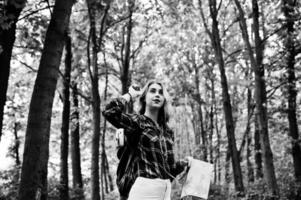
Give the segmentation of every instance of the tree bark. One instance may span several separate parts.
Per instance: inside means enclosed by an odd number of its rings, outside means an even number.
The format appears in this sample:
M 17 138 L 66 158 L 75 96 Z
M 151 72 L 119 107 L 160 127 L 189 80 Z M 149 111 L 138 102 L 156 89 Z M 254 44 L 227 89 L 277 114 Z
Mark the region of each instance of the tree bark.
M 294 41 L 295 39 L 295 22 L 294 15 L 296 7 L 297 2 L 292 0 L 284 0 L 283 11 L 286 18 L 286 23 L 285 21 L 287 36 L 285 39 L 286 59 L 287 77 L 288 109 L 289 134 L 291 138 L 292 151 L 292 155 L 294 164 L 295 177 L 296 181 L 301 182 L 301 151 L 299 143 L 298 145 L 299 135 L 297 117 L 296 113 L 297 109 L 296 99 L 297 95 L 296 81 L 295 68 L 295 58 L 296 54 Z
M 104 189 L 103 182 L 105 185 L 105 190 L 107 194 L 108 192 L 113 190 L 113 184 L 111 176 L 109 170 L 109 164 L 107 158 L 105 144 L 106 129 L 107 131 L 106 124 L 106 119 L 104 119 L 103 132 L 101 145 L 102 149 L 102 155 L 101 153 L 102 163 L 101 173 L 102 185 L 102 194 L 103 194 L 102 198 L 104 199 Z M 108 80 L 108 66 L 105 60 L 105 68 L 106 66 L 105 73 L 105 80 L 104 97 L 104 101 L 108 100 L 107 99 Z M 104 56 L 105 58 L 105 55 Z
M 129 71 L 130 71 L 130 64 L 131 46 L 131 39 L 133 24 L 132 16 L 134 11 L 135 1 L 136 0 L 128 0 L 129 7 L 129 18 L 126 29 L 126 39 L 124 52 L 124 56 L 122 59 L 123 64 L 122 65 L 121 81 L 122 83 L 122 94 L 124 94 L 128 91 L 128 87 L 129 87 L 131 83 L 131 79 Z M 130 110 L 132 109 L 131 107 Z
M 218 11 L 216 7 L 216 0 L 208 0 L 210 8 L 210 13 L 212 21 L 212 45 L 214 49 L 216 57 L 219 67 L 221 79 L 222 92 L 223 102 L 224 115 L 226 123 L 226 127 L 228 140 L 228 144 L 230 152 L 232 163 L 234 178 L 235 190 L 241 194 L 245 193 L 244 192 L 244 188 L 243 184 L 241 168 L 239 160 L 239 157 L 236 145 L 235 133 L 233 121 L 232 110 L 229 93 L 228 92 L 228 86 L 227 79 L 225 71 L 225 66 L 223 57 L 220 37 L 219 32 L 217 17 Z
M 18 131 L 20 128 L 21 124 L 19 122 L 15 122 L 14 125 L 14 131 L 15 143 L 14 147 L 15 161 L 16 166 L 19 167 L 21 163 L 20 158 L 19 150 L 20 144 L 19 136 L 18 135 Z
M 195 137 L 195 145 L 198 146 L 200 145 L 200 134 L 199 127 L 197 121 L 197 115 L 195 111 L 195 107 L 194 102 L 190 102 L 190 106 L 192 111 L 192 115 L 191 122 L 192 123 Z
M 252 101 L 252 91 L 249 84 L 247 91 L 247 102 L 248 116 L 248 120 L 246 130 L 247 136 L 247 158 L 248 178 L 248 182 L 254 182 L 254 173 L 253 166 L 251 161 L 252 149 L 251 151 L 252 139 L 252 135 L 250 131 L 251 123 L 251 118 L 253 114 L 254 110 L 254 107 Z M 250 80 L 250 71 L 249 66 L 246 70 L 246 79 L 249 80 Z
M 262 155 L 260 142 L 260 138 L 259 127 L 257 119 L 258 119 L 256 115 L 254 121 L 254 145 L 255 157 L 256 173 L 256 179 L 259 179 L 263 178 Z
M 211 87 L 211 99 L 210 112 L 209 117 L 210 115 L 210 126 L 209 130 L 210 128 L 209 141 L 209 152 L 210 162 L 213 163 L 214 163 L 213 160 L 214 160 L 213 157 L 213 142 L 214 126 L 214 107 L 215 97 L 214 84 L 215 86 L 214 79 L 212 78 L 210 79 Z
M 251 116 L 253 115 L 253 111 L 252 104 L 251 99 L 252 101 L 252 92 L 250 88 L 251 87 L 248 87 L 247 92 L 247 106 L 248 120 L 246 129 L 247 137 L 247 156 L 246 154 L 247 160 L 247 168 L 248 178 L 248 182 L 254 182 L 254 172 L 251 160 L 251 152 L 252 137 L 250 133 Z M 248 73 L 246 78 L 248 78 Z M 246 70 L 249 71 L 249 69 Z
M 221 178 L 221 150 L 220 152 L 221 146 L 221 135 L 219 131 L 218 125 L 217 108 L 216 101 L 214 102 L 215 110 L 215 127 L 217 138 L 216 158 L 217 168 L 217 180 L 220 184 Z
M 11 18 L 9 18 L 2 22 L 0 29 L 0 61 L 1 65 L 0 70 L 0 139 L 1 141 L 2 132 L 3 120 L 4 108 L 6 101 L 6 96 L 8 85 L 10 70 L 10 63 L 12 54 L 13 46 L 15 41 L 16 25 L 20 14 L 26 4 L 26 0 L 8 0 L 5 5 L 3 11 L 4 16 L 14 16 Z M 6 25 L 10 26 L 7 28 L 3 28 L 7 26 Z
M 72 60 L 71 39 L 68 33 L 66 31 L 66 37 L 65 41 L 66 43 L 65 47 L 66 51 L 65 62 L 65 68 L 63 80 L 63 85 L 61 97 L 63 104 L 62 120 L 61 135 L 61 150 L 60 155 L 61 153 L 60 170 L 60 183 L 59 192 L 60 200 L 67 200 L 69 199 L 68 180 L 68 157 L 69 135 L 69 128 L 70 106 L 70 93 L 69 88 L 70 84 L 71 68 Z
M 100 97 L 98 89 L 98 63 L 97 65 L 98 59 L 97 55 L 98 51 L 98 46 L 96 32 L 96 20 L 97 2 L 93 0 L 87 0 L 88 9 L 89 13 L 90 25 L 90 33 L 92 45 L 92 62 L 90 67 L 90 62 L 88 67 L 90 71 L 91 84 L 92 90 L 92 106 L 93 116 L 92 125 L 93 129 L 92 144 L 92 150 L 91 155 L 92 153 L 91 164 L 91 200 L 100 200 L 100 188 L 99 177 L 100 179 L 99 170 L 99 157 L 100 151 L 99 153 L 100 141 L 100 116 L 101 118 L 100 111 Z M 88 45 L 88 49 L 89 47 L 91 45 Z M 89 68 L 92 67 L 92 70 Z M 90 55 L 87 56 L 90 57 Z
M 207 141 L 207 137 L 206 132 L 204 128 L 204 124 L 202 106 L 202 101 L 200 92 L 199 87 L 200 82 L 199 79 L 199 68 L 196 64 L 193 58 L 193 66 L 195 73 L 195 83 L 196 91 L 195 98 L 198 104 L 197 103 L 198 109 L 199 122 L 200 126 L 200 131 L 202 139 L 202 147 L 203 153 L 202 151 L 203 158 L 201 158 L 205 161 L 207 161 L 207 147 L 208 149 Z M 199 143 L 197 144 L 200 144 L 200 142 L 198 141 Z
M 73 82 L 72 87 L 72 98 L 73 100 L 71 118 L 71 134 L 70 132 L 71 138 L 71 149 L 72 169 L 72 173 L 73 181 L 72 179 L 73 187 L 76 191 L 76 195 L 78 200 L 83 199 L 83 185 L 81 169 L 81 165 L 80 144 L 80 134 L 79 113 L 78 97 L 77 92 L 77 84 Z
M 36 80 L 30 104 L 24 151 L 22 168 L 21 181 L 19 187 L 19 191 L 18 200 L 47 200 L 47 167 L 49 155 L 49 138 L 53 101 L 58 75 L 59 68 L 65 39 L 65 34 L 67 30 L 71 13 L 71 9 L 73 4 L 73 0 L 68 0 L 64 1 L 56 0 L 51 19 L 46 35 L 44 47 Z

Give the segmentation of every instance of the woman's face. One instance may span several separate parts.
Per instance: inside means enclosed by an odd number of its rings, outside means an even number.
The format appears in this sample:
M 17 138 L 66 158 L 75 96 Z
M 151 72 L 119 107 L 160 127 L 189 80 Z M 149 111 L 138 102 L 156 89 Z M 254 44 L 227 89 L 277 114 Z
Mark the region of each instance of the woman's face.
M 154 83 L 150 85 L 146 94 L 145 99 L 146 105 L 147 107 L 156 108 L 160 109 L 164 104 L 165 99 L 163 95 L 163 90 L 161 86 L 162 85 L 156 84 L 158 83 Z

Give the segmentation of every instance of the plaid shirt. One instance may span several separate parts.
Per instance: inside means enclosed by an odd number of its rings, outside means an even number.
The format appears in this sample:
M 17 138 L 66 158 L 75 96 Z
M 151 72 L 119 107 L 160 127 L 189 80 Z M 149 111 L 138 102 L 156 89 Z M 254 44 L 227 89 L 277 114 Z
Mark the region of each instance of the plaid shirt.
M 106 107 L 103 114 L 107 120 L 117 128 L 125 128 L 124 132 L 128 143 L 135 151 L 135 156 L 133 162 L 131 165 L 131 169 L 127 170 L 121 179 L 129 178 L 133 181 L 139 176 L 147 178 L 155 178 L 168 179 L 172 180 L 177 175 L 183 171 L 184 165 L 180 162 L 175 162 L 173 148 L 174 138 L 174 134 L 168 127 L 164 129 L 157 126 L 154 121 L 145 115 L 131 114 L 127 114 L 123 113 L 126 101 L 122 98 L 115 98 Z

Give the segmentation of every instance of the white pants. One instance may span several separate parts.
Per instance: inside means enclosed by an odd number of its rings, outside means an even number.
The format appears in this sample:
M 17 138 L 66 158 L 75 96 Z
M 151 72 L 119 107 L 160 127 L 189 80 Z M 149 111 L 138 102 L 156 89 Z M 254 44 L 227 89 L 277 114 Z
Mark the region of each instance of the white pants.
M 170 200 L 171 196 L 171 183 L 169 179 L 158 179 L 160 178 L 155 179 L 151 179 L 142 177 L 138 177 L 132 187 L 130 191 L 128 200 Z

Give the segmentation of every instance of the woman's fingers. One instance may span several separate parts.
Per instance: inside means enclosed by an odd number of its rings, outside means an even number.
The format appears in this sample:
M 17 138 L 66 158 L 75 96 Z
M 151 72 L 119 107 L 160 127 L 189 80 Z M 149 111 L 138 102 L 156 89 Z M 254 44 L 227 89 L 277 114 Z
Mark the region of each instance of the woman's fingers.
M 140 87 L 139 86 L 134 84 L 135 85 L 130 86 L 129 91 L 130 95 L 134 98 L 135 98 L 140 95 L 141 95 Z
M 187 156 L 186 155 L 185 160 L 187 163 L 188 167 L 191 167 L 191 162 L 192 164 L 193 157 L 189 156 Z

